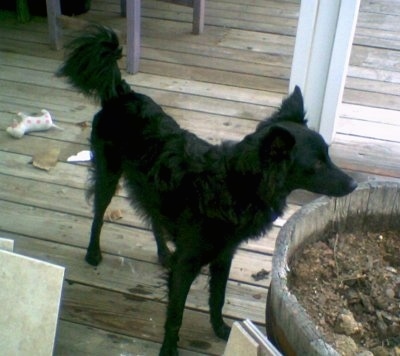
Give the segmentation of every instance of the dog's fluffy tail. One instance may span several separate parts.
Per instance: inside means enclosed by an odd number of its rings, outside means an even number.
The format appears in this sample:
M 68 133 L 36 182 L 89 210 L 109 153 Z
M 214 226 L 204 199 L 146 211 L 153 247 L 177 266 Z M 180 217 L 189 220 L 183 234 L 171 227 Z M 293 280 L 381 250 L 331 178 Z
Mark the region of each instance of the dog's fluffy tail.
M 108 28 L 100 26 L 92 26 L 87 29 L 83 35 L 75 39 L 66 47 L 67 51 L 67 56 L 65 61 L 58 71 L 56 75 L 67 77 L 70 83 L 77 89 L 86 96 L 91 97 L 104 103 L 113 98 L 116 97 L 129 90 L 129 86 L 122 80 L 120 71 L 118 67 L 118 60 L 122 55 L 122 49 L 119 45 L 118 37 L 114 31 Z

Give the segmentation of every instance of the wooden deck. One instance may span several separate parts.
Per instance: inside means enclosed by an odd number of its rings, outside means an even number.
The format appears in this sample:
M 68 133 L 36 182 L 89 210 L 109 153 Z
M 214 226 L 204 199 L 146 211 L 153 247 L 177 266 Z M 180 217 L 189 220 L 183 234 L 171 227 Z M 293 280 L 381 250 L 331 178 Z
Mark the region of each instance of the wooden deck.
M 166 299 L 164 271 L 157 263 L 155 245 L 151 233 L 127 205 L 123 192 L 113 200 L 111 209 L 121 209 L 124 218 L 105 224 L 102 236 L 104 261 L 97 269 L 89 266 L 83 261 L 91 220 L 91 208 L 83 196 L 88 168 L 83 164 L 67 163 L 66 158 L 87 147 L 91 119 L 97 107 L 76 93 L 54 74 L 63 57 L 63 53 L 49 50 L 46 19 L 36 17 L 26 24 L 18 24 L 11 13 L 0 12 L 0 185 L 0 236 L 14 238 L 16 252 L 65 266 L 66 272 L 55 355 L 156 355 L 162 339 Z M 287 91 L 300 0 L 254 0 L 245 2 L 237 0 L 207 0 L 205 33 L 199 36 L 190 35 L 191 9 L 150 0 L 143 0 L 142 57 L 140 73 L 126 78 L 136 90 L 150 95 L 184 126 L 213 143 L 225 139 L 238 139 L 255 128 L 258 122 L 273 111 Z M 331 148 L 334 160 L 358 179 L 400 179 L 400 10 L 398 0 L 362 0 L 361 8 L 336 138 Z M 285 218 L 278 220 L 270 233 L 262 239 L 244 244 L 236 255 L 230 277 L 224 314 L 229 322 L 247 317 L 263 328 L 268 279 L 256 280 L 252 275 L 263 270 L 270 271 L 275 238 L 285 219 L 314 196 L 301 192 L 291 195 Z M 187 302 L 180 344 L 182 355 L 206 354 L 221 355 L 226 345 L 213 335 L 208 320 L 207 270 L 194 283 Z M 4 131 L 19 111 L 36 112 L 43 108 L 49 109 L 63 131 L 53 130 L 27 135 L 20 139 L 13 139 Z M 119 17 L 119 0 L 92 0 L 92 10 L 85 16 L 114 27 L 124 27 L 124 20 Z M 58 164 L 47 173 L 30 165 L 33 155 L 51 148 L 60 149 Z M 79 124 L 88 121 L 89 127 Z

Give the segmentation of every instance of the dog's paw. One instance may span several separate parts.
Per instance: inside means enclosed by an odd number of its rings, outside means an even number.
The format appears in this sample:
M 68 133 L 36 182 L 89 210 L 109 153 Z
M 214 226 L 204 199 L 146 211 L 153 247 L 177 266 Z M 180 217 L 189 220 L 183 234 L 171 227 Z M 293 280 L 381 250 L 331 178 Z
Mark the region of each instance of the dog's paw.
M 223 323 L 213 328 L 216 335 L 218 337 L 226 341 L 228 340 L 230 333 L 231 329 L 227 324 Z
M 163 344 L 159 354 L 159 356 L 178 356 L 179 354 L 177 348 L 178 347 L 171 347 L 165 344 Z
M 93 266 L 98 266 L 102 259 L 102 256 L 101 251 L 97 251 L 93 252 L 88 250 L 87 251 L 85 258 L 86 262 Z

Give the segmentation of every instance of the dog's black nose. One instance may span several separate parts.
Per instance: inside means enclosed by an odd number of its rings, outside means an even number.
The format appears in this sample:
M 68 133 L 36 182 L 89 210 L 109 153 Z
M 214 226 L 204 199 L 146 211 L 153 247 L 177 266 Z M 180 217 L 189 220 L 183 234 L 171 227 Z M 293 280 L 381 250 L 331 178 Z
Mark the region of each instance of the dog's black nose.
M 349 184 L 349 188 L 350 192 L 354 191 L 357 188 L 358 184 L 354 179 L 351 179 L 350 183 Z
M 352 191 L 358 187 L 358 184 L 353 178 L 351 184 L 350 182 L 350 187 Z
M 339 185 L 336 186 L 336 188 L 335 192 L 331 192 L 331 194 L 326 194 L 332 196 L 341 197 L 346 195 L 352 192 L 357 188 L 358 184 L 353 178 L 347 175 L 345 175 L 345 179 L 342 180 Z

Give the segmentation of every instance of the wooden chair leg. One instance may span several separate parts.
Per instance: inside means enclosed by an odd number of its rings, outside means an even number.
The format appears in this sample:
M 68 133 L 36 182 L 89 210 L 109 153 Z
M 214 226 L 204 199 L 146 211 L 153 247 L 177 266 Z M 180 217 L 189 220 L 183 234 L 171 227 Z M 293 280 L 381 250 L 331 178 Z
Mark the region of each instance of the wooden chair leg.
M 201 34 L 204 30 L 205 9 L 205 0 L 193 0 L 193 33 L 196 34 Z
M 61 9 L 60 0 L 46 0 L 47 11 L 48 25 L 49 31 L 50 45 L 53 49 L 58 50 L 62 49 L 62 29 L 58 22 L 58 18 L 61 14 Z
M 139 71 L 139 67 L 141 47 L 141 0 L 126 0 L 126 6 L 127 28 L 127 72 L 133 74 Z M 121 0 L 121 3 L 125 0 Z

